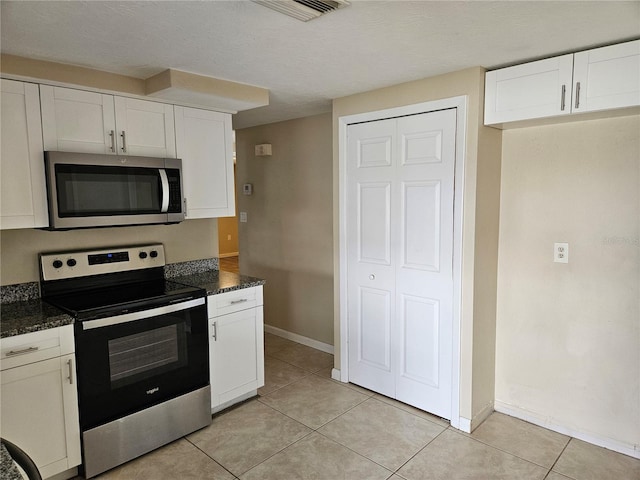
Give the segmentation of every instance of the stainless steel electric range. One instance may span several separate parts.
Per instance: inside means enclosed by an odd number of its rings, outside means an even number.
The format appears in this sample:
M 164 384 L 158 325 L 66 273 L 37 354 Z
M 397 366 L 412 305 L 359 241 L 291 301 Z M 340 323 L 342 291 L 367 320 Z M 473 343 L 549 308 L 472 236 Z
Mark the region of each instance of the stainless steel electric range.
M 165 264 L 164 247 L 159 244 L 82 251 L 40 254 L 42 299 L 75 317 L 75 342 L 84 474 L 88 479 L 211 423 L 206 296 L 205 290 L 165 280 L 163 268 Z

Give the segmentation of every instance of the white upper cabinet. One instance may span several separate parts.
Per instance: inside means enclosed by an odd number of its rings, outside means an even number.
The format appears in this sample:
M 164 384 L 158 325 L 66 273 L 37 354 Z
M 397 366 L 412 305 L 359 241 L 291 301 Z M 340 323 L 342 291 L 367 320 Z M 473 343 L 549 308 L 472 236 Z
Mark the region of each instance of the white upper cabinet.
M 640 105 L 640 40 L 614 45 L 576 53 L 574 60 L 574 87 L 572 103 L 574 112 L 587 112 Z
M 41 94 L 44 150 L 67 151 L 89 153 L 116 153 L 116 131 L 113 96 L 97 93 L 64 88 L 40 85 Z
M 72 89 L 42 85 L 41 90 L 44 149 L 77 152 L 135 155 L 172 158 L 176 158 L 173 106 L 165 104 Z
M 176 158 L 174 119 L 174 109 L 173 105 L 121 97 L 115 97 L 115 114 L 118 138 L 119 154 L 125 154 L 166 158 Z
M 0 102 L 1 108 L 0 197 L 0 228 L 5 229 L 48 227 L 42 136 L 38 85 L 2 79 L 0 83 L 1 98 Z
M 573 54 L 552 58 L 492 71 L 486 73 L 485 108 L 485 123 L 490 124 L 567 114 L 571 112 L 570 106 L 573 62 Z
M 231 115 L 223 113 L 175 106 L 175 121 L 177 156 L 182 159 L 184 193 L 186 199 L 187 219 L 235 216 L 235 195 L 233 165 Z
M 485 98 L 485 124 L 494 125 L 525 120 L 558 117 L 565 115 L 640 106 L 640 40 L 624 43 L 561 56 L 492 71 L 486 73 Z

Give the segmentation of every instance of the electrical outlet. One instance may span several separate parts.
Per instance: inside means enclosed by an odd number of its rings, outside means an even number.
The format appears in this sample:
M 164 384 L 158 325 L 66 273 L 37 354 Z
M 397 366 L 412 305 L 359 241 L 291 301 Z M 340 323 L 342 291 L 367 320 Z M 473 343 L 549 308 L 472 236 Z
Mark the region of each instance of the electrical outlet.
M 554 243 L 554 262 L 559 263 L 568 263 L 568 259 L 569 249 L 568 243 Z
M 240 212 L 240 222 L 243 223 L 247 223 L 247 212 Z

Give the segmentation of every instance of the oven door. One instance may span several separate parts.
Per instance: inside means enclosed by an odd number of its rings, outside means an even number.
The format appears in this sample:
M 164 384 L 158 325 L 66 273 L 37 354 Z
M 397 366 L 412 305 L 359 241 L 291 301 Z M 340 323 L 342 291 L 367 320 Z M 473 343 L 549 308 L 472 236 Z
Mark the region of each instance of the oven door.
M 209 385 L 208 340 L 206 298 L 197 298 L 188 301 L 110 317 L 76 323 L 75 332 L 81 429 L 86 430 L 92 428 Z

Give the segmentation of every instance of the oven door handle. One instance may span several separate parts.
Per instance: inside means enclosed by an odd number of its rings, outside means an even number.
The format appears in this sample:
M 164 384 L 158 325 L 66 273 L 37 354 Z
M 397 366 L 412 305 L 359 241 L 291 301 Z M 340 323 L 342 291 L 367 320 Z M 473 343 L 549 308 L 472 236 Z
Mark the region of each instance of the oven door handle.
M 205 304 L 205 298 L 198 298 L 196 299 L 174 304 L 120 315 L 98 319 L 85 321 L 81 323 L 83 330 L 87 330 L 120 324 L 161 315 L 189 309 Z
M 159 173 L 161 182 L 162 190 L 162 199 L 161 212 L 164 213 L 168 212 L 169 202 L 169 184 L 167 174 L 165 169 L 159 169 Z

